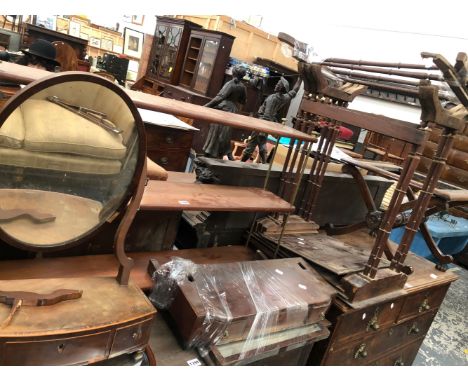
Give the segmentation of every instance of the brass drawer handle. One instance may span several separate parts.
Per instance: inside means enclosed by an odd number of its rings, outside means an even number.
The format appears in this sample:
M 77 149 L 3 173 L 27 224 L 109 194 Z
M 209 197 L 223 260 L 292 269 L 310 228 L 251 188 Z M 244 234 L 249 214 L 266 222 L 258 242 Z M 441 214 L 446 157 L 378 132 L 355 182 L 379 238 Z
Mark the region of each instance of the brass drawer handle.
M 430 309 L 430 306 L 428 302 L 428 298 L 426 297 L 423 301 L 419 307 L 418 312 L 419 310 L 419 313 L 426 311 Z
M 368 331 L 371 329 L 375 331 L 379 330 L 380 328 L 380 326 L 378 322 L 378 318 L 379 308 L 376 308 L 376 309 L 373 316 L 369 321 L 367 326 L 366 331 Z
M 394 362 L 394 366 L 405 366 L 405 365 L 401 357 L 399 358 Z
M 160 160 L 163 165 L 167 164 L 169 161 L 167 157 L 162 157 Z
M 416 323 L 413 323 L 411 327 L 408 331 L 408 335 L 414 334 L 418 334 L 420 331 L 420 329 L 418 328 Z
M 354 359 L 365 358 L 367 357 L 366 344 L 365 345 L 364 343 L 359 346 L 354 355 Z

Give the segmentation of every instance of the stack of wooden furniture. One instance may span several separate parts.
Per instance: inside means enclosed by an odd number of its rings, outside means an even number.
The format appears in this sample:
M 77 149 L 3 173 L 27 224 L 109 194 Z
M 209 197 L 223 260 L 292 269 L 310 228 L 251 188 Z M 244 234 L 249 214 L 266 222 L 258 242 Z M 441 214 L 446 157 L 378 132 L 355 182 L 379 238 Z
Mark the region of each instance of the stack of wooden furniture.
M 168 181 L 149 181 L 143 191 L 142 201 L 139 205 L 140 211 L 182 211 L 186 210 L 225 211 L 251 211 L 287 213 L 294 208 L 287 202 L 265 190 L 252 187 L 238 187 L 195 184 L 189 174 L 169 173 Z M 125 91 L 138 107 L 174 114 L 182 114 L 189 118 L 199 118 L 212 122 L 219 122 L 229 120 L 234 127 L 247 128 L 280 136 L 285 136 L 314 142 L 315 138 L 295 130 L 270 122 L 224 112 L 132 91 Z M 7 262 L 2 268 L 2 279 L 30 277 L 30 271 L 41 269 L 46 271 L 36 276 L 43 280 L 61 269 L 64 276 L 68 279 L 79 274 L 102 276 L 112 274 L 112 267 L 115 263 L 110 256 L 82 256 L 66 259 L 39 259 Z M 8 63 L 2 63 L 2 78 L 23 83 L 28 83 L 48 75 L 49 73 Z M 149 258 L 161 258 L 168 261 L 172 253 L 144 253 L 131 255 L 135 260 L 128 259 L 123 262 L 128 265 L 134 261 L 138 266 L 136 274 L 130 281 L 135 280 L 146 289 L 151 286 L 151 280 L 145 274 Z M 238 253 L 243 253 L 235 248 L 218 248 L 215 252 L 211 249 L 187 251 L 185 255 L 190 258 L 198 256 L 202 261 L 224 261 L 218 253 L 232 254 L 231 259 L 239 259 Z M 14 272 L 21 263 L 28 266 L 28 272 Z M 133 337 L 137 339 L 146 338 L 148 331 L 143 331 L 140 337 L 138 333 Z M 120 271 L 118 279 L 128 279 L 128 274 Z M 119 240 L 116 247 L 122 250 L 123 241 Z M 103 269 L 96 269 L 94 262 L 103 265 Z M 123 225 L 125 230 L 129 228 L 125 221 Z M 143 145 L 140 152 L 145 153 Z M 180 250 L 177 255 L 183 255 Z M 326 328 L 321 333 L 326 334 Z M 110 224 L 110 220 L 105 225 Z
M 274 135 L 290 137 L 295 144 L 290 147 L 281 177 L 280 197 L 260 188 L 196 184 L 187 175 L 177 174 L 166 181 L 149 181 L 142 192 L 140 210 L 155 211 L 223 211 L 268 212 L 276 214 L 272 217 L 281 223 L 280 233 L 271 233 L 272 240 L 263 242 L 262 253 L 274 257 L 288 257 L 288 250 L 307 261 L 308 265 L 296 259 L 276 259 L 283 264 L 293 263 L 298 272 L 307 272 L 311 265 L 333 288 L 337 296 L 323 319 L 331 322 L 330 338 L 316 344 L 309 358 L 309 364 L 410 364 L 450 284 L 455 278 L 450 271 L 444 272 L 435 269 L 432 263 L 407 253 L 412 239 L 410 233 L 423 221 L 418 211 L 425 212 L 436 181 L 448 147 L 458 126 L 456 117 L 449 114 L 427 113 L 422 120 L 426 124 L 439 124 L 445 131 L 438 155 L 426 183 L 422 185 L 423 195 L 413 203 L 413 212 L 408 225 L 408 236 L 397 250 L 386 241 L 419 159 L 420 149 L 425 139 L 425 131 L 416 126 L 402 124 L 397 121 L 349 110 L 345 107 L 362 88 L 345 85 L 337 90 L 322 83 L 317 86 L 318 70 L 303 66 L 302 72 L 306 82 L 306 94 L 293 129 L 270 122 L 127 90 L 127 94 L 138 107 L 220 123 L 228 123 L 235 128 L 249 129 Z M 341 245 L 341 250 L 328 250 L 339 247 L 336 239 L 322 238 L 322 251 L 314 241 L 320 235 L 286 235 L 288 216 L 294 211 L 306 222 L 311 221 L 328 162 L 333 159 L 333 145 L 341 122 L 372 125 L 378 132 L 393 133 L 395 125 L 406 127 L 399 133 L 412 144 L 413 150 L 405 165 L 389 209 L 379 224 L 376 241 L 370 256 Z M 228 344 L 205 348 L 206 362 L 222 363 L 259 361 L 243 357 L 245 345 Z M 15 80 L 27 83 L 49 74 L 7 63 L 1 63 L 0 79 Z M 179 251 L 178 256 L 190 258 L 194 256 L 204 262 L 210 262 L 224 254 L 234 260 L 241 249 L 220 247 L 213 249 Z M 253 312 L 240 312 L 232 322 L 234 328 L 222 333 L 227 339 L 232 332 L 237 339 L 244 340 L 242 329 Z M 131 255 L 140 266 L 146 268 L 148 258 L 155 257 L 167 263 L 172 252 Z M 181 292 L 179 307 L 184 305 L 182 296 L 189 296 L 188 301 L 197 301 L 196 279 L 187 277 L 186 290 Z M 125 267 L 131 263 L 130 259 L 120 256 L 121 265 L 118 279 L 125 284 L 129 277 Z M 307 177 L 304 192 L 297 195 L 307 162 L 312 162 L 311 170 Z M 174 313 L 181 327 L 194 322 L 203 315 L 196 311 L 193 320 L 184 319 L 178 313 Z M 92 258 L 80 257 L 81 272 L 88 272 L 92 267 Z M 140 267 L 137 277 L 147 288 L 151 283 Z M 351 158 L 343 157 L 339 159 L 351 168 L 362 165 Z M 316 147 L 312 146 L 316 140 L 310 133 L 315 130 L 320 131 L 320 139 Z M 10 279 L 21 276 L 1 267 L 0 274 L 5 271 Z M 249 236 L 253 243 L 259 242 L 260 233 L 252 232 Z M 33 268 L 35 263 L 43 267 L 40 259 L 24 261 Z M 312 315 L 316 312 L 324 312 L 324 299 L 320 298 L 322 309 L 309 309 Z M 221 267 L 216 272 L 229 272 L 231 266 Z M 100 257 L 99 261 L 110 266 L 109 258 Z M 427 103 L 434 106 L 434 97 L 426 96 Z M 93 274 L 109 273 L 109 269 L 95 270 Z M 49 273 L 54 270 L 52 259 L 48 259 Z M 275 273 L 280 276 L 283 270 L 273 266 Z M 229 354 L 241 354 L 240 358 L 230 359 Z M 296 342 L 292 346 L 310 345 L 310 343 Z M 307 256 L 296 248 L 307 248 Z M 293 206 L 296 199 L 300 202 L 298 210 Z M 236 300 L 234 288 L 228 287 Z M 295 363 L 305 356 L 303 352 Z M 389 260 L 381 259 L 384 253 Z M 68 277 L 74 273 L 69 269 Z M 19 263 L 10 261 L 11 266 Z M 428 92 L 433 88 L 426 86 Z
M 284 259 L 194 266 L 190 264 L 173 262 L 170 275 L 161 280 L 156 277 L 156 282 L 165 282 L 176 273 L 185 272 L 184 276 L 177 280 L 176 288 L 164 289 L 163 296 L 155 294 L 154 299 L 167 298 L 164 293 L 174 293 L 173 300 L 168 308 L 185 346 L 197 348 L 206 364 L 227 365 L 259 364 L 264 365 L 305 365 L 311 349 L 314 343 L 328 336 L 328 323 L 324 318 L 329 307 L 334 290 L 309 266 L 300 259 Z
M 360 164 L 358 160 L 345 156 L 337 156 L 327 145 L 333 146 L 336 137 L 333 133 L 336 124 L 343 122 L 403 140 L 410 144 L 411 151 L 403 166 L 400 176 L 396 176 L 398 183 L 388 209 L 377 221 L 375 242 L 369 253 L 358 251 L 326 236 L 288 234 L 284 231 L 279 235 L 267 235 L 259 233 L 253 235 L 253 244 L 269 257 L 287 257 L 299 255 L 315 266 L 322 276 L 336 288 L 338 294 L 327 317 L 332 323 L 330 337 L 316 345 L 308 362 L 314 365 L 396 365 L 411 364 L 449 286 L 456 278 L 453 274 L 436 270 L 432 262 L 407 254 L 415 233 L 421 223 L 451 146 L 451 141 L 464 122 L 462 116 L 441 110 L 436 88 L 421 83 L 422 126 L 438 125 L 444 132 L 444 139 L 440 140 L 438 149 L 425 181 L 419 198 L 412 201 L 412 212 L 407 222 L 405 236 L 397 248 L 388 241 L 389 233 L 395 222 L 403 200 L 417 166 L 422 147 L 426 139 L 426 132 L 418 126 L 387 118 L 347 109 L 345 94 L 340 95 L 340 90 L 346 89 L 346 84 L 332 92 L 321 78 L 319 67 L 311 65 L 303 68 L 306 92 L 301 104 L 299 116 L 300 126 L 322 122 L 315 125 L 323 130 L 330 130 L 327 141 L 319 144 L 319 153 L 315 155 L 314 168 L 326 166 L 327 160 L 334 159 L 346 164 L 345 170 L 353 175 L 358 183 L 365 184 L 357 168 L 371 169 L 377 166 Z M 314 187 L 317 193 L 321 186 L 321 177 L 312 178 L 310 186 L 312 192 L 304 194 L 302 205 L 296 212 L 307 220 L 313 218 L 314 203 Z M 371 196 L 367 193 L 365 201 L 376 212 Z M 381 260 L 384 253 L 388 260 Z

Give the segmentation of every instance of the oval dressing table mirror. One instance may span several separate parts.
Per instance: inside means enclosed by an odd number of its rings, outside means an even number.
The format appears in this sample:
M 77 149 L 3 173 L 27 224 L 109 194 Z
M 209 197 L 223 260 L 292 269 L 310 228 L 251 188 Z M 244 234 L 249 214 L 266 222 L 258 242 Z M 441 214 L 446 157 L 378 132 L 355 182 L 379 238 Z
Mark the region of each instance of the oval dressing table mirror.
M 143 124 L 137 109 L 123 90 L 104 78 L 80 72 L 56 74 L 28 85 L 9 100 L 0 114 L 0 239 L 15 247 L 40 253 L 70 248 L 88 240 L 106 224 L 119 215 L 123 216 L 114 241 L 115 253 L 120 263 L 114 279 L 105 277 L 37 279 L 0 281 L 0 365 L 64 365 L 91 364 L 126 354 L 140 354 L 147 346 L 155 310 L 141 290 L 128 282 L 133 261 L 126 256 L 124 249 L 125 237 L 140 203 L 146 179 L 146 144 Z

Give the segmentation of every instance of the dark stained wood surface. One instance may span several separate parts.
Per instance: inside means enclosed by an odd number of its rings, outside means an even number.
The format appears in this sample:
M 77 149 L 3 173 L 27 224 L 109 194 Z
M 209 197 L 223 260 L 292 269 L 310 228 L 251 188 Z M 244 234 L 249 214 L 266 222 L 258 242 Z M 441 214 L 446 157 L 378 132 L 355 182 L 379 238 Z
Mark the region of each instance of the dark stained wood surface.
M 185 343 L 190 344 L 194 342 L 211 344 L 219 334 L 224 333 L 216 344 L 230 343 L 264 335 L 320 322 L 328 308 L 335 290 L 324 281 L 316 271 L 303 260 L 297 258 L 265 260 L 224 264 L 200 265 L 187 282 L 178 283 L 179 290 L 169 310 Z M 208 318 L 206 298 L 209 300 Z M 259 312 L 268 314 L 258 317 Z M 202 290 L 204 299 L 200 296 Z
M 176 100 L 161 97 L 150 94 L 124 89 L 130 97 L 137 107 L 194 119 L 230 125 L 231 127 L 267 133 L 277 136 L 296 138 L 306 141 L 311 141 L 315 142 L 316 138 L 281 124 L 259 119 L 205 107 Z M 0 64 L 0 79 L 10 81 L 26 84 L 45 77 L 55 75 L 46 71 L 27 67 L 2 61 Z
M 92 255 L 88 256 L 81 256 L 5 261 L 0 261 L 0 280 L 41 279 L 46 278 L 97 277 L 113 277 L 117 274 L 118 264 L 115 255 Z M 229 246 L 198 249 L 174 250 L 155 252 L 133 253 L 126 253 L 136 262 L 130 276 L 130 282 L 145 290 L 151 289 L 152 285 L 151 279 L 147 273 L 147 267 L 150 259 L 155 259 L 161 264 L 168 262 L 174 256 L 188 259 L 196 263 L 224 263 L 255 260 L 256 256 L 254 251 L 243 246 Z M 10 286 L 7 290 L 12 290 Z
M 378 115 L 326 104 L 307 100 L 303 100 L 301 107 L 304 111 L 322 116 L 368 130 L 383 134 L 407 142 L 419 145 L 425 142 L 426 132 L 418 129 L 419 125 L 387 117 L 382 115 Z
M 145 189 L 140 209 L 145 210 L 154 210 L 179 211 L 183 210 L 202 211 L 275 212 L 292 212 L 294 208 L 292 205 L 270 192 L 259 188 L 216 185 L 192 183 L 193 184 L 159 181 L 149 181 Z
M 343 275 L 363 270 L 369 258 L 369 252 L 346 244 L 339 240 L 322 234 L 315 234 L 301 235 L 296 234 L 294 235 L 284 235 L 281 241 L 281 246 L 311 262 L 320 266 L 338 275 Z M 277 242 L 277 236 L 267 234 L 265 237 L 273 242 Z M 389 266 L 389 262 L 383 259 L 380 264 L 381 268 Z

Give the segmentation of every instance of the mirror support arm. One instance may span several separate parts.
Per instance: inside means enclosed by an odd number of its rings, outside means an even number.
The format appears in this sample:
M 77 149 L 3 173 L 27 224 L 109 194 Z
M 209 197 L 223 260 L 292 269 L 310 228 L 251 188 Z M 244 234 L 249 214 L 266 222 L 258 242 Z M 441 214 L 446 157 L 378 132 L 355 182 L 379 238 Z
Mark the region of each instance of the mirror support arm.
M 117 279 L 120 285 L 128 285 L 130 272 L 134 264 L 134 260 L 126 255 L 124 245 L 126 236 L 136 214 L 139 209 L 141 201 L 147 181 L 147 168 L 146 159 L 145 159 L 140 179 L 138 183 L 137 189 L 135 194 L 128 206 L 116 233 L 114 245 L 115 250 L 115 254 L 119 262 L 119 269 Z

